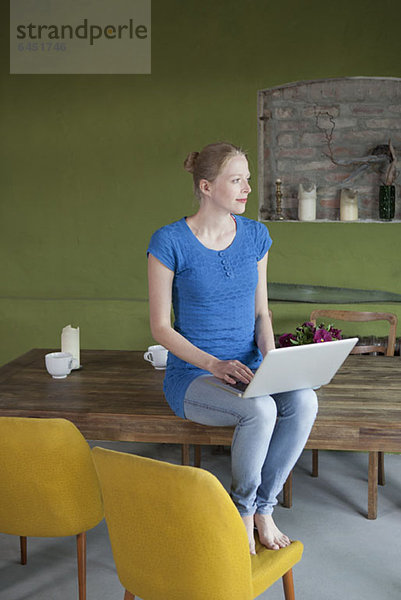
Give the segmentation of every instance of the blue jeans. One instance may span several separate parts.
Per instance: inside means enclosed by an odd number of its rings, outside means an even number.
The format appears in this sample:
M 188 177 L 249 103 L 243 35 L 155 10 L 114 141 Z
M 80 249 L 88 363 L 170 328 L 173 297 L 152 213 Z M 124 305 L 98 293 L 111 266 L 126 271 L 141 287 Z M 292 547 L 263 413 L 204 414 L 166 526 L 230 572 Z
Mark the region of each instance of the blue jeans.
M 256 514 L 271 514 L 277 502 L 277 497 L 306 443 L 317 413 L 317 397 L 313 390 L 305 389 L 253 398 L 242 398 L 208 383 L 207 379 L 216 380 L 212 375 L 201 375 L 190 384 L 187 390 L 184 403 L 185 416 L 191 421 L 210 426 L 235 426 L 231 450 L 231 463 L 232 473 L 231 496 L 242 516 Z

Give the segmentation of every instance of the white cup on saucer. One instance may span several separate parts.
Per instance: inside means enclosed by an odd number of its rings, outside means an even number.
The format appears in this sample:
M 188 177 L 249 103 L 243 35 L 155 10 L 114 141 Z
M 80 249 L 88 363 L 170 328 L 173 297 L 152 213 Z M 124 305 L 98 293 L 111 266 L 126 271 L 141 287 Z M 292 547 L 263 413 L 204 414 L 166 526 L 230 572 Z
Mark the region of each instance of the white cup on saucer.
M 45 363 L 47 370 L 52 377 L 56 379 L 64 379 L 70 374 L 74 359 L 72 354 L 68 352 L 53 352 L 45 355 Z
M 147 348 L 149 349 L 144 353 L 144 359 L 149 362 L 153 365 L 155 369 L 161 370 L 166 368 L 168 351 L 164 346 L 160 345 L 154 345 Z

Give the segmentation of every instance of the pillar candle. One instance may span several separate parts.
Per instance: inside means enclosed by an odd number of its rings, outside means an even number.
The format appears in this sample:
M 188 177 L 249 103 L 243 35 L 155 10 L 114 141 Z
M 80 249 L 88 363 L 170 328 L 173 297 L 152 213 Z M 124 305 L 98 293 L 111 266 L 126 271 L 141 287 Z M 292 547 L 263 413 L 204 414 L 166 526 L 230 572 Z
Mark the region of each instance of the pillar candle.
M 316 185 L 312 185 L 309 190 L 304 188 L 303 184 L 299 184 L 298 195 L 298 217 L 300 221 L 312 221 L 316 220 Z
M 75 328 L 71 327 L 71 324 L 63 328 L 61 336 L 61 348 L 62 352 L 68 352 L 72 354 L 73 358 L 72 369 L 76 369 L 80 368 L 80 332 L 79 327 Z
M 341 190 L 340 207 L 340 221 L 354 221 L 358 220 L 358 197 L 357 192 L 347 188 Z

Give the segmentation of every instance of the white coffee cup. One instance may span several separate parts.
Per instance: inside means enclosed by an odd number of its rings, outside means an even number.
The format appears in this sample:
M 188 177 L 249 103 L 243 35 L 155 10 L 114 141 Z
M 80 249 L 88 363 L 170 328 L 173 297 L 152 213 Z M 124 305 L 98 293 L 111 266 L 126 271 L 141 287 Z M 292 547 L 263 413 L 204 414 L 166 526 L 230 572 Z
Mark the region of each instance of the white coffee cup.
M 153 365 L 155 369 L 166 369 L 168 350 L 161 345 L 154 345 L 147 348 L 149 349 L 144 354 L 144 359 L 149 362 Z
M 47 370 L 52 377 L 56 379 L 61 379 L 65 378 L 70 374 L 73 363 L 73 357 L 71 353 L 67 352 L 53 352 L 45 355 L 45 363 Z

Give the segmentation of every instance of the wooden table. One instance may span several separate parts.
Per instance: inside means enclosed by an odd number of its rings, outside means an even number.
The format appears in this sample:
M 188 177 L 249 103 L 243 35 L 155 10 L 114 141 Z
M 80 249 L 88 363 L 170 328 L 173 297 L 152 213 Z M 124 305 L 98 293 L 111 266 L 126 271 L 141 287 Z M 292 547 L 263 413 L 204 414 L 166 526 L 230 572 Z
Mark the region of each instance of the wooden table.
M 164 399 L 162 389 L 164 371 L 157 371 L 148 363 L 144 361 L 142 352 L 129 351 L 83 350 L 81 354 L 82 370 L 72 372 L 65 380 L 56 380 L 50 377 L 44 366 L 44 355 L 50 350 L 34 349 L 0 368 L 0 416 L 55 417 L 70 419 L 89 440 L 139 441 L 184 444 L 183 463 L 189 463 L 189 445 L 225 445 L 231 443 L 233 427 L 210 427 L 196 424 L 175 416 Z M 401 452 L 401 360 L 397 357 L 350 356 L 330 384 L 318 390 L 319 402 L 319 413 L 306 447 L 320 449 L 369 451 L 368 518 L 376 518 L 377 505 L 377 451 Z

